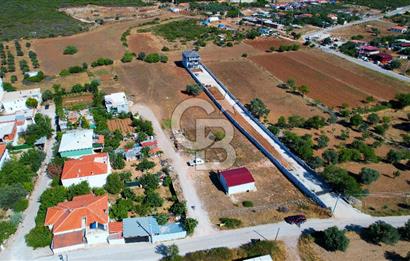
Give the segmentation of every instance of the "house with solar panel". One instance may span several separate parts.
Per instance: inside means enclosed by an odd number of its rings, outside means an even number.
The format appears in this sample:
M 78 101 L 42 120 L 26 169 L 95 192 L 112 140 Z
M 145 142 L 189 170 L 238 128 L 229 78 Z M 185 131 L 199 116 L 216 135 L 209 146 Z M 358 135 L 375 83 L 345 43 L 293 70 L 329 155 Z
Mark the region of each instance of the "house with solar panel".
M 245 167 L 239 167 L 241 168 L 232 169 L 219 172 L 219 180 L 226 194 L 230 195 L 238 193 L 248 192 L 252 191 L 256 191 L 255 181 L 250 171 Z

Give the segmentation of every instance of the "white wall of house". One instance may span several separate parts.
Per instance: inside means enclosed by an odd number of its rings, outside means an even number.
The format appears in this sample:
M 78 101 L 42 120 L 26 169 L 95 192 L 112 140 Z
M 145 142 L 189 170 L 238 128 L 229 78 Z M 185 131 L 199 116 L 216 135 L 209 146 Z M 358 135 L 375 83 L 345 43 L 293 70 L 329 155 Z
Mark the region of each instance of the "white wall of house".
M 10 159 L 9 153 L 7 149 L 4 151 L 4 153 L 0 160 L 0 170 L 1 170 L 5 162 Z
M 81 244 L 73 245 L 61 248 L 56 248 L 52 249 L 53 253 L 56 254 L 64 253 L 65 252 L 74 250 L 81 249 L 86 247 L 86 244 L 84 243 Z
M 229 187 L 228 190 L 227 194 L 230 195 L 238 193 L 241 193 L 251 191 L 256 191 L 256 187 L 254 182 L 250 183 L 249 183 L 236 186 Z
M 108 231 L 106 231 L 98 229 L 99 230 L 93 231 L 92 231 L 86 234 L 87 243 L 90 244 L 96 244 L 103 243 L 107 243 L 108 233 Z
M 102 174 L 91 176 L 82 177 L 70 179 L 63 179 L 61 180 L 64 187 L 69 187 L 69 186 L 78 184 L 84 181 L 87 181 L 90 187 L 103 187 L 106 183 L 107 178 L 109 174 L 112 171 L 110 171 L 106 174 Z

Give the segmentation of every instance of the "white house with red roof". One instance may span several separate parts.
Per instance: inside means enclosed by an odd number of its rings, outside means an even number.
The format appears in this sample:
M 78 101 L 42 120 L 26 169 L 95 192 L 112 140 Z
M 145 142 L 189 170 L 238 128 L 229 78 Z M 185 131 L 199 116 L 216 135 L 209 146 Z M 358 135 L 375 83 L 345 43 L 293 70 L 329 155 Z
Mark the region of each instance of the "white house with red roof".
M 231 195 L 237 193 L 247 192 L 252 191 L 256 191 L 255 181 L 250 171 L 245 167 L 241 167 L 234 169 L 226 170 L 219 173 L 219 179 L 221 184 L 225 190 L 226 194 Z
M 99 153 L 95 154 L 83 156 L 77 159 L 73 159 L 67 160 L 64 164 L 63 173 L 62 171 L 61 180 L 63 186 L 68 187 L 75 184 L 78 184 L 84 181 L 87 181 L 90 187 L 101 187 L 105 185 L 108 176 L 112 171 L 111 167 L 108 153 Z
M 389 27 L 389 31 L 399 33 L 406 33 L 408 29 L 408 27 L 406 26 L 394 26 L 390 28 Z
M 51 248 L 54 253 L 60 253 L 66 251 L 85 247 L 88 244 L 106 243 L 109 234 L 108 229 L 109 216 L 108 215 L 108 195 L 96 196 L 92 194 L 88 194 L 86 195 L 76 196 L 70 201 L 58 203 L 57 206 L 48 208 L 45 220 L 45 225 L 49 227 L 53 234 L 53 238 Z
M 0 170 L 1 170 L 5 162 L 10 159 L 10 158 L 6 144 L 0 144 Z

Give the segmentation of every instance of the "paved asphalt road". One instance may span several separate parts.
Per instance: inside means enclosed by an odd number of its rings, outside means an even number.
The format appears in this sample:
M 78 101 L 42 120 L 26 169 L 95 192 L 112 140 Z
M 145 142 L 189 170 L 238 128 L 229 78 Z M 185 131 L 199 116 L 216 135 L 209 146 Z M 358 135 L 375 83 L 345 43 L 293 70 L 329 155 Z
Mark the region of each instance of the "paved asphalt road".
M 35 187 L 29 199 L 29 205 L 24 213 L 22 222 L 19 226 L 17 232 L 7 241 L 5 250 L 0 253 L 0 260 L 19 260 L 28 259 L 32 254 L 31 249 L 26 246 L 24 237 L 35 225 L 35 221 L 34 219 L 40 206 L 39 199 L 44 190 L 47 188 L 51 180 L 46 174 L 46 167 L 52 157 L 52 150 L 55 139 L 55 133 L 53 137 L 47 141 L 45 146 L 46 156 L 41 167 L 38 172 L 38 179 L 36 182 Z M 51 105 L 48 110 L 40 109 L 39 112 L 48 116 L 52 119 L 54 119 L 54 115 L 55 109 L 54 105 Z M 52 122 L 53 129 L 55 127 L 54 120 Z
M 166 243 L 168 245 L 175 243 L 179 248 L 181 254 L 194 251 L 216 247 L 235 247 L 248 242 L 252 239 L 274 239 L 279 230 L 278 240 L 282 240 L 286 242 L 296 242 L 302 231 L 311 229 L 322 230 L 332 226 L 338 226 L 339 228 L 363 226 L 367 226 L 377 220 L 383 220 L 395 226 L 402 226 L 410 217 L 410 216 L 403 216 L 401 217 L 369 218 L 363 219 L 315 219 L 309 220 L 299 228 L 295 225 L 290 225 L 283 222 L 272 224 L 262 225 L 235 230 L 215 232 L 209 235 L 193 237 Z M 160 250 L 164 244 L 134 243 L 136 244 L 116 245 L 105 245 L 74 251 L 64 255 L 69 261 L 78 260 L 159 260 L 162 256 Z M 47 256 L 35 255 L 33 260 L 58 260 L 58 256 Z

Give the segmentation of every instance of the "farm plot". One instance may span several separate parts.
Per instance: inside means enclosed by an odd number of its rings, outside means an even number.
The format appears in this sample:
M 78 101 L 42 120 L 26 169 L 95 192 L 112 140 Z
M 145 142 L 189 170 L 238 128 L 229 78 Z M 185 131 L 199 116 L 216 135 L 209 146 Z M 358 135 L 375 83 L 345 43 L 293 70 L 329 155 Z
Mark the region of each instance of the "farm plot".
M 210 42 L 206 47 L 200 50 L 201 59 L 205 62 L 216 61 L 231 60 L 239 58 L 244 54 L 251 55 L 263 54 L 265 52 L 260 50 L 256 49 L 249 45 L 243 43 L 237 44 L 232 47 L 224 47 L 224 48 L 217 46 Z
M 397 92 L 408 92 L 409 86 L 402 82 L 385 77 L 376 73 L 333 56 L 325 54 L 315 50 L 303 51 L 283 53 L 278 53 L 251 57 L 250 59 L 265 68 L 283 81 L 290 79 L 295 79 L 298 85 L 304 84 L 308 86 L 310 90 L 308 96 L 320 101 L 329 106 L 339 106 L 345 103 L 351 106 L 360 106 L 363 100 L 369 96 L 373 96 L 379 99 L 384 100 L 392 99 Z
M 331 32 L 332 36 L 346 40 L 350 40 L 352 36 L 356 36 L 359 35 L 363 36 L 363 41 L 370 41 L 376 37 L 372 32 L 372 28 L 376 28 L 376 29 L 380 30 L 380 35 L 384 36 L 387 35 L 396 35 L 399 33 L 394 33 L 387 30 L 396 24 L 385 20 L 381 20 L 379 21 L 373 21 L 361 24 L 354 25 L 335 30 Z
M 127 118 L 125 119 L 114 119 L 108 120 L 107 125 L 108 123 L 108 128 L 111 132 L 115 132 L 113 131 L 118 130 L 124 135 L 131 133 L 135 130 L 134 129 L 132 126 L 132 124 L 131 119 Z
M 289 116 L 297 114 L 306 117 L 317 115 L 325 116 L 319 109 L 307 105 L 301 97 L 288 93 L 284 90 L 277 87 L 277 85 L 281 82 L 247 59 L 239 59 L 231 61 L 216 62 L 206 63 L 206 64 L 212 71 L 226 86 L 243 104 L 247 104 L 254 98 L 259 98 L 267 105 L 270 110 L 268 117 L 270 122 L 276 122 L 280 116 Z
M 91 104 L 93 99 L 93 95 L 90 93 L 82 93 L 78 94 L 70 94 L 66 96 L 63 97 L 63 99 L 62 103 L 64 107 L 71 107 L 75 105 L 82 104 L 87 104 L 85 105 Z
M 262 51 L 266 51 L 270 49 L 273 45 L 275 48 L 279 48 L 282 45 L 290 45 L 295 44 L 299 44 L 301 43 L 291 41 L 289 40 L 281 39 L 277 38 L 273 38 L 269 37 L 270 38 L 258 38 L 254 40 L 246 40 L 245 43 L 257 49 Z

